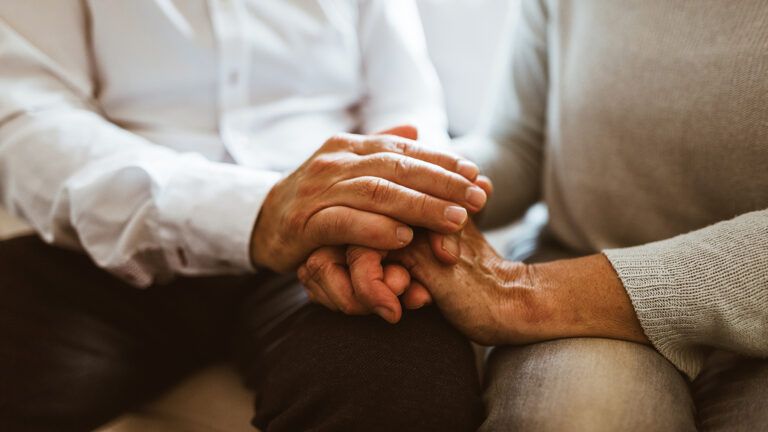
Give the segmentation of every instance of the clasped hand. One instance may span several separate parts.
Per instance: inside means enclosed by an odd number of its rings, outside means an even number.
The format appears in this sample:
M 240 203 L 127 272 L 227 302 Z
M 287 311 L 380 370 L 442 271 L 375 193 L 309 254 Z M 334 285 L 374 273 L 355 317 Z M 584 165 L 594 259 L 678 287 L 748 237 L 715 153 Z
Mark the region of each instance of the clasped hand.
M 492 188 L 488 179 L 478 175 L 477 167 L 457 157 L 420 147 L 415 142 L 415 129 L 404 127 L 389 132 L 410 137 L 343 137 L 317 152 L 333 159 L 351 159 L 348 170 L 323 163 L 321 171 L 311 161 L 285 182 L 298 191 L 309 187 L 300 180 L 308 173 L 315 173 L 321 179 L 317 185 L 299 194 L 302 200 L 290 202 L 291 195 L 276 195 L 288 200 L 288 210 L 283 211 L 282 220 L 296 244 L 282 238 L 287 251 L 274 258 L 289 257 L 286 266 L 299 265 L 298 277 L 304 284 L 311 300 L 347 314 L 377 314 L 392 324 L 400 320 L 403 306 L 415 309 L 434 301 L 448 320 L 473 341 L 487 345 L 527 343 L 555 338 L 581 336 L 605 337 L 648 343 L 626 293 L 606 256 L 599 254 L 573 259 L 531 265 L 503 260 L 469 220 L 468 214 L 481 210 Z M 349 182 L 372 182 L 376 187 L 359 187 L 351 196 L 345 191 Z M 392 232 L 407 230 L 407 237 L 394 242 Z M 310 238 L 303 243 L 299 235 L 302 227 L 311 231 Z M 448 215 L 458 207 L 462 218 L 453 221 Z M 293 205 L 304 210 L 290 212 Z M 410 226 L 421 227 L 414 234 Z
M 410 274 L 400 265 L 380 265 L 388 252 L 408 246 L 414 238 L 413 227 L 429 228 L 438 255 L 448 261 L 453 260 L 458 246 L 439 235 L 459 232 L 468 222 L 468 213 L 482 210 L 490 190 L 490 181 L 479 175 L 476 165 L 456 155 L 416 144 L 417 132 L 413 127 L 401 126 L 374 136 L 343 134 L 331 138 L 300 167 L 275 185 L 266 198 L 254 228 L 251 240 L 251 258 L 255 266 L 282 272 L 295 270 L 315 251 L 308 264 L 299 267 L 299 275 L 309 285 L 307 274 L 318 275 L 318 271 L 327 272 L 332 279 L 339 264 L 344 264 L 344 274 L 339 274 L 340 285 L 327 294 L 318 289 L 312 297 L 330 307 L 354 314 L 375 312 L 391 322 L 399 321 L 401 311 L 398 297 L 410 284 Z M 428 291 L 415 285 L 404 298 L 413 308 L 431 300 Z M 351 273 L 346 270 L 347 257 L 353 262 Z
M 443 236 L 460 232 L 469 220 L 468 214 L 482 210 L 491 191 L 490 180 L 479 175 L 477 165 L 453 154 L 416 144 L 417 132 L 413 127 L 401 126 L 375 136 L 341 135 L 331 138 L 311 157 L 295 171 L 276 185 L 266 198 L 252 237 L 252 259 L 255 265 L 281 272 L 290 271 L 306 260 L 298 269 L 298 275 L 307 288 L 311 299 L 332 309 L 351 314 L 375 313 L 390 322 L 397 322 L 403 314 L 399 296 L 407 308 L 418 308 L 432 301 L 430 293 L 400 264 L 382 264 L 391 251 L 403 248 L 413 241 L 413 227 L 425 227 L 436 257 L 445 263 L 455 263 L 459 255 L 458 236 Z

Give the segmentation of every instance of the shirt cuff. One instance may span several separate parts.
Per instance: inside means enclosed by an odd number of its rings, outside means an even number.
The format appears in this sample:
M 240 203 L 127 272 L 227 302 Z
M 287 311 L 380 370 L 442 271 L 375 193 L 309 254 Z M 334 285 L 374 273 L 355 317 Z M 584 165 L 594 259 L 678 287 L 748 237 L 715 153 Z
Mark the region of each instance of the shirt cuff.
M 250 257 L 250 241 L 253 228 L 262 204 L 270 190 L 281 177 L 279 173 L 268 171 L 259 171 L 235 165 L 211 162 L 200 158 L 190 158 L 170 176 L 157 201 L 158 215 L 158 231 L 166 258 L 176 273 L 190 276 L 241 273 L 254 271 Z

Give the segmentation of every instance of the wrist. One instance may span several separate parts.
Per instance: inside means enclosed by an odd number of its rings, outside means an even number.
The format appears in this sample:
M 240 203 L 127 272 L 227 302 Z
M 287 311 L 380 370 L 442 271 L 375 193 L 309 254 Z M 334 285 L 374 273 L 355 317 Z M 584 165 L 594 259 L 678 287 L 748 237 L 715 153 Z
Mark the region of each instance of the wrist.
M 267 246 L 268 242 L 263 233 L 263 229 L 259 229 L 259 222 L 261 215 L 259 214 L 256 219 L 251 235 L 250 242 L 250 257 L 253 268 L 271 268 L 268 258 L 269 255 L 264 252 L 270 248 Z
M 255 219 L 250 240 L 250 254 L 251 262 L 254 268 L 266 268 L 274 271 L 278 271 L 278 266 L 275 258 L 278 252 L 275 239 L 278 233 L 271 222 L 272 216 L 271 212 L 274 208 L 274 197 L 277 185 L 266 195 L 260 210 Z
M 542 325 L 550 314 L 550 302 L 537 287 L 536 274 L 532 265 L 505 260 L 497 266 L 496 291 L 499 297 L 491 305 L 492 314 L 499 332 L 497 344 L 515 344 L 531 342 L 541 340 L 540 332 Z
M 548 318 L 544 337 L 548 339 L 568 337 L 602 337 L 648 343 L 627 294 L 611 265 L 601 253 L 585 257 L 531 265 L 532 279 L 540 298 L 545 299 Z

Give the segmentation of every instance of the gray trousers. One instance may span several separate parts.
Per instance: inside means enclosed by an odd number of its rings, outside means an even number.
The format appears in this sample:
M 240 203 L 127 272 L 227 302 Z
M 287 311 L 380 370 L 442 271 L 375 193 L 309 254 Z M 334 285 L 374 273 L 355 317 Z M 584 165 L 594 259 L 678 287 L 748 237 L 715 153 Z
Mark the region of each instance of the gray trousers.
M 484 396 L 488 415 L 480 431 L 591 431 L 768 431 L 768 360 L 749 359 L 717 351 L 711 356 L 703 373 L 691 383 L 653 348 L 629 342 L 592 338 L 573 338 L 546 342 L 519 347 L 496 348 L 489 357 L 486 368 L 486 384 Z
M 485 368 L 484 399 L 488 415 L 479 431 L 567 431 L 571 432 L 632 431 L 768 431 L 768 360 L 746 358 L 720 351 L 712 353 L 702 373 L 691 383 L 679 371 L 653 348 L 631 342 L 594 338 L 572 338 L 515 347 L 498 347 L 491 352 Z M 553 239 L 532 229 L 528 236 L 521 236 L 507 246 L 506 254 L 510 259 L 539 262 L 570 257 L 578 255 L 565 250 Z

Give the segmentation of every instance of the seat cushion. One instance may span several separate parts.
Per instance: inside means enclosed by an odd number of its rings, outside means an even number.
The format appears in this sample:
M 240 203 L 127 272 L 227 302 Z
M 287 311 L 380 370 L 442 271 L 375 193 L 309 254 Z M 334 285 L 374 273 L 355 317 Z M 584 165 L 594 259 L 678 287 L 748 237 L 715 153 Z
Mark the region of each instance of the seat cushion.
M 224 364 L 219 364 L 200 371 L 187 378 L 156 400 L 133 412 L 129 413 L 102 427 L 96 432 L 251 432 L 258 430 L 249 424 L 253 413 L 254 395 L 244 387 L 240 378 L 231 366 Z
M 0 208 L 0 240 L 31 233 L 32 231 L 31 227 L 20 220 L 10 215 L 2 208 Z

